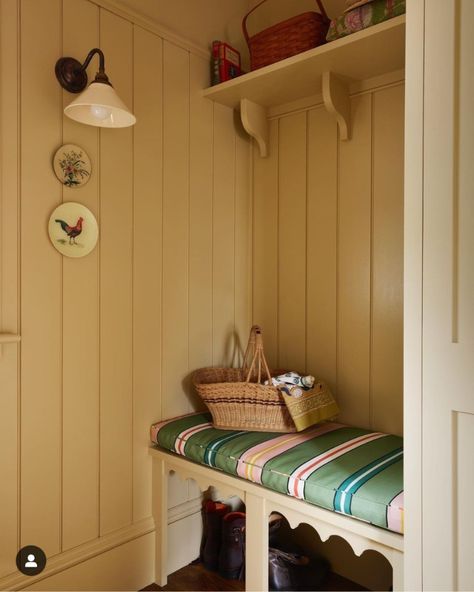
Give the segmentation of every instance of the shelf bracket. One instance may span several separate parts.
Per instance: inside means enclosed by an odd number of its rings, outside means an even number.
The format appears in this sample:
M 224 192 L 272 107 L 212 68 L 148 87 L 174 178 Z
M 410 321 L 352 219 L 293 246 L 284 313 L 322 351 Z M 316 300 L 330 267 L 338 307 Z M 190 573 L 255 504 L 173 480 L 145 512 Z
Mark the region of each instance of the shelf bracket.
M 334 115 L 339 127 L 340 136 L 341 140 L 349 140 L 351 136 L 350 101 L 348 87 L 343 81 L 330 71 L 325 71 L 322 77 L 322 91 L 324 104 L 328 112 Z
M 241 99 L 240 104 L 240 114 L 243 127 L 248 134 L 255 139 L 259 147 L 260 155 L 262 157 L 268 157 L 268 147 L 269 129 L 266 110 L 264 107 L 247 99 Z

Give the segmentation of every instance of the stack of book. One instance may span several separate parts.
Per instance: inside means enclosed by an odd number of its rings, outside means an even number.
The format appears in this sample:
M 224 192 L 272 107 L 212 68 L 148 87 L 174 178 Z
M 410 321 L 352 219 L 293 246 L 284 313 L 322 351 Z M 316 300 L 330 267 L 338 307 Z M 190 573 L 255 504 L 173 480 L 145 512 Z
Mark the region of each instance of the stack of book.
M 211 72 L 211 85 L 215 85 L 234 78 L 241 74 L 241 66 L 240 53 L 225 42 L 218 41 L 214 41 L 212 45 Z

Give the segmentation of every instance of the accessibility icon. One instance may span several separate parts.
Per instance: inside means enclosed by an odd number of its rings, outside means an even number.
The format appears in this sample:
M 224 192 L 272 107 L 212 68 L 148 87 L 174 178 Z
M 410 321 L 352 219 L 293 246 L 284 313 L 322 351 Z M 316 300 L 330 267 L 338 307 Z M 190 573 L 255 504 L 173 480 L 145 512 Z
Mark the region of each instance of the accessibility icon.
M 37 575 L 43 571 L 46 565 L 47 561 L 46 555 L 42 549 L 33 545 L 29 545 L 20 549 L 16 557 L 16 563 L 18 570 L 25 575 L 32 576 Z

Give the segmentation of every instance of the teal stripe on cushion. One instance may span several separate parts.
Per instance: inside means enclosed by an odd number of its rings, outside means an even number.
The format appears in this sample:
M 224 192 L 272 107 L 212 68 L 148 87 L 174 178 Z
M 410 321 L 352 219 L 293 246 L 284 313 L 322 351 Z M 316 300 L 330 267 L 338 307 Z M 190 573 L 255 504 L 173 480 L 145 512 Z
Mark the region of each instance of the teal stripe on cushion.
M 212 467 L 216 467 L 215 461 L 220 448 L 225 444 L 234 439 L 246 433 L 241 431 L 239 432 L 231 432 L 224 436 L 220 437 L 209 443 L 205 450 L 203 461 L 206 464 Z
M 341 427 L 340 429 L 324 434 L 301 444 L 281 454 L 267 462 L 264 466 L 264 471 L 272 471 L 289 476 L 308 461 L 341 445 L 353 439 L 368 433 L 367 430 L 349 427 Z
M 395 451 L 375 460 L 351 475 L 343 481 L 336 492 L 334 499 L 334 509 L 345 514 L 351 514 L 351 501 L 352 497 L 366 482 L 392 464 L 398 461 L 404 452 L 401 448 Z

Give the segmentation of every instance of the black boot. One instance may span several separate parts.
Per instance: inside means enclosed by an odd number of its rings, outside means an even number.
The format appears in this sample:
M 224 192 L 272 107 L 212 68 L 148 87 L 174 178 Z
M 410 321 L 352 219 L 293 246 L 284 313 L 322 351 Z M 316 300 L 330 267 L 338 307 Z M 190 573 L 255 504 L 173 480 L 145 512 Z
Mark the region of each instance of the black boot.
M 241 512 L 231 512 L 224 517 L 222 531 L 222 541 L 221 550 L 219 558 L 219 574 L 223 577 L 229 579 L 243 579 L 244 575 L 245 557 L 245 514 Z
M 221 546 L 222 532 L 222 524 L 224 516 L 230 511 L 229 506 L 219 502 L 215 502 L 208 500 L 204 505 L 202 512 L 203 518 L 203 537 L 201 547 L 200 558 L 206 569 L 217 571 L 219 567 L 219 555 Z

